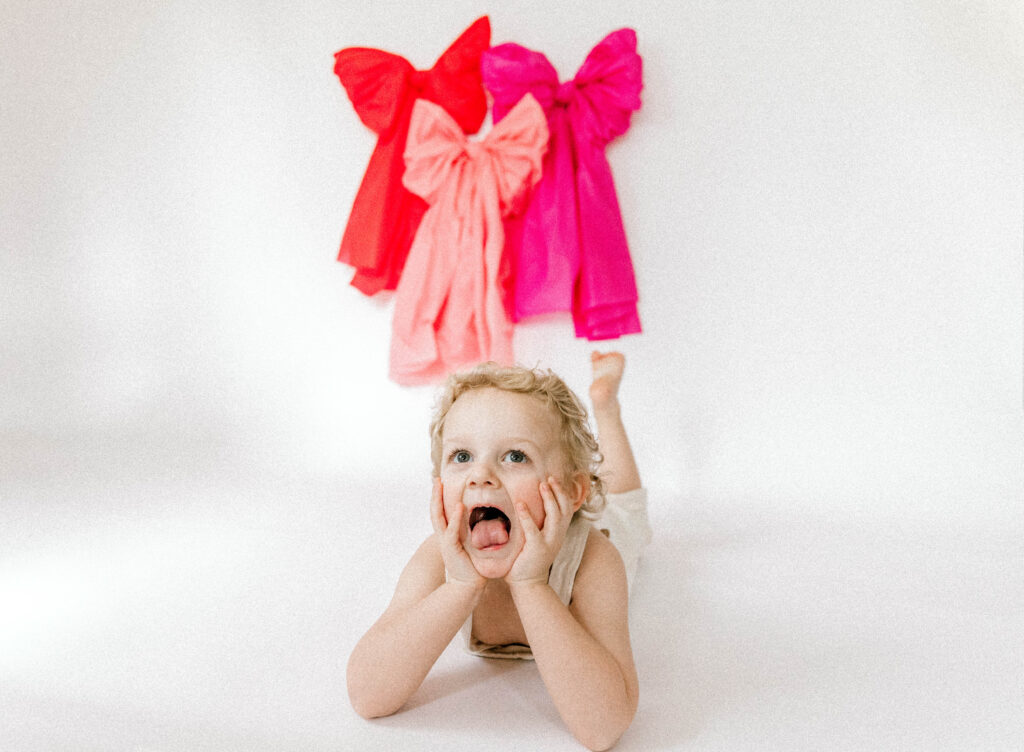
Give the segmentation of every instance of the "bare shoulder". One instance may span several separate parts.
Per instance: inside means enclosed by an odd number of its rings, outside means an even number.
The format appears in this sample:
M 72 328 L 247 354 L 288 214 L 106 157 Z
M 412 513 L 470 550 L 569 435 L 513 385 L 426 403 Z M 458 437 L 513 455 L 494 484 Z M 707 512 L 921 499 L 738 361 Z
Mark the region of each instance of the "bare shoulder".
M 439 543 L 436 534 L 431 534 L 421 544 L 404 568 L 400 576 L 392 599 L 386 611 L 401 609 L 407 605 L 418 602 L 442 585 L 445 579 L 445 571 Z
M 603 534 L 594 527 L 590 532 L 573 587 L 572 607 L 574 611 L 591 612 L 594 608 L 618 610 L 624 617 L 628 602 L 628 589 L 624 564 L 616 546 Z
M 576 585 L 596 585 L 602 583 L 608 587 L 626 586 L 626 576 L 624 564 L 618 550 L 608 537 L 595 528 L 591 528 L 576 578 Z

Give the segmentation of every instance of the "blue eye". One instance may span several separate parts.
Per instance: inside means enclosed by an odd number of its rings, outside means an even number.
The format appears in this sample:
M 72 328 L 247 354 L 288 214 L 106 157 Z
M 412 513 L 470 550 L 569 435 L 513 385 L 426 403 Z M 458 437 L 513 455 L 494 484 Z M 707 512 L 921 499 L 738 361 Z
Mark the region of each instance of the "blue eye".
M 510 450 L 506 455 L 506 456 L 510 462 L 518 464 L 527 462 L 528 459 L 525 453 L 519 450 Z
M 457 450 L 452 453 L 450 457 L 452 462 L 457 463 L 461 463 L 470 462 L 471 456 L 469 452 L 465 450 Z

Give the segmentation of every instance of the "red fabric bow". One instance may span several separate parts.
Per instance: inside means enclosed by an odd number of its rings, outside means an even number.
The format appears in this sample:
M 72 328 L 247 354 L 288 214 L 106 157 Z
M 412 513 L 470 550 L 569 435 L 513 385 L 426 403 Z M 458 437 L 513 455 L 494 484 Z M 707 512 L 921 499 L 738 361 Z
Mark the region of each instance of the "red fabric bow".
M 484 16 L 474 22 L 441 56 L 431 69 L 418 72 L 405 58 L 378 49 L 355 47 L 336 52 L 334 70 L 345 89 L 361 121 L 378 134 L 378 140 L 353 204 L 340 246 L 338 260 L 357 268 L 351 284 L 368 295 L 397 286 L 411 243 L 426 207 L 425 203 L 401 185 L 405 167 L 403 157 L 414 101 L 424 98 L 443 107 L 465 133 L 476 132 L 486 115 L 487 104 L 479 69 L 480 57 L 490 44 L 490 26 L 488 17 Z

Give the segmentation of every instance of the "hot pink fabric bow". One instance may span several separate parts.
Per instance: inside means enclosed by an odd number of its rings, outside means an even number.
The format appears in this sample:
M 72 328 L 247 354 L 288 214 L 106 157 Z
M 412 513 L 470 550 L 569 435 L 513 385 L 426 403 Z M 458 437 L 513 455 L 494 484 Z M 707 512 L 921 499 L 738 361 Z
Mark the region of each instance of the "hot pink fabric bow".
M 632 112 L 639 109 L 642 84 L 642 62 L 636 51 L 636 34 L 631 28 L 612 32 L 591 51 L 574 79 L 560 84 L 556 70 L 544 55 L 513 43 L 499 45 L 484 53 L 481 63 L 484 83 L 494 97 L 493 113 L 496 123 L 527 93 L 531 93 L 545 110 L 550 132 L 550 144 L 544 163 L 544 176 L 534 190 L 523 216 L 507 223 L 508 254 L 514 269 L 514 283 L 510 295 L 510 313 L 514 320 L 539 313 L 572 310 L 577 336 L 596 341 L 640 331 L 635 279 L 612 174 L 604 151 L 608 142 L 628 129 Z
M 439 380 L 450 372 L 487 360 L 512 363 L 512 326 L 506 314 L 502 292 L 503 220 L 540 177 L 548 133 L 544 112 L 532 96 L 526 96 L 480 141 L 470 141 L 444 108 L 420 99 L 414 105 L 405 153 L 404 185 L 430 204 L 419 227 L 396 291 L 391 346 L 390 377 L 399 384 L 417 384 Z

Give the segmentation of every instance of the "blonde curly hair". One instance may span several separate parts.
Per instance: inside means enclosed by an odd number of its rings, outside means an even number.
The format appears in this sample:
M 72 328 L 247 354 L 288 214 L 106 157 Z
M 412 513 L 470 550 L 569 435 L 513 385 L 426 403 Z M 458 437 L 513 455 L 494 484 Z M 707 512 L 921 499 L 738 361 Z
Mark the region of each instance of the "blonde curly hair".
M 580 471 L 589 478 L 589 492 L 577 514 L 591 520 L 599 518 L 606 504 L 603 484 L 597 473 L 602 459 L 598 444 L 589 426 L 587 411 L 582 402 L 557 374 L 548 369 L 533 369 L 517 366 L 502 366 L 492 361 L 479 365 L 467 372 L 451 374 L 438 396 L 430 425 L 431 457 L 434 477 L 440 474 L 442 440 L 446 417 L 454 402 L 463 394 L 472 390 L 490 387 L 510 392 L 530 395 L 542 401 L 558 416 L 560 428 L 560 444 L 564 454 L 565 482 Z

